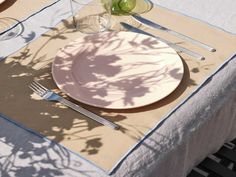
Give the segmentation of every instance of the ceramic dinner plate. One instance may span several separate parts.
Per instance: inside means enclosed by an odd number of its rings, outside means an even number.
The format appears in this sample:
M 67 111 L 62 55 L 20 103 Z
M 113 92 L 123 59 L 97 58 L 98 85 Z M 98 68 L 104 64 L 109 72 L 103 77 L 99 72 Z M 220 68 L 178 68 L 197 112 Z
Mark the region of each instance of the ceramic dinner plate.
M 181 59 L 174 49 L 171 48 L 166 44 L 154 38 L 141 34 L 129 32 L 107 32 L 105 33 L 84 35 L 59 50 L 52 65 L 52 74 L 55 81 L 59 88 L 71 97 L 86 104 L 98 107 L 114 109 L 125 109 L 141 107 L 161 100 L 175 90 L 180 83 L 184 73 L 184 67 Z

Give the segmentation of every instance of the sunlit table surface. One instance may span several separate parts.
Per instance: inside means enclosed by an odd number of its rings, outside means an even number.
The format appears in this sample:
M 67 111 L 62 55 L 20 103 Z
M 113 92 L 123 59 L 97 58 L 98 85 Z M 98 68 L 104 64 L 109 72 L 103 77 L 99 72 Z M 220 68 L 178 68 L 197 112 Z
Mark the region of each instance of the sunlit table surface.
M 212 80 L 195 95 L 182 106 L 169 118 L 150 136 L 144 141 L 130 154 L 116 170 L 112 176 L 129 177 L 137 176 L 142 177 L 184 177 L 192 168 L 209 154 L 217 151 L 222 144 L 235 138 L 236 133 L 236 58 L 235 56 Z M 67 176 L 84 177 L 82 176 L 103 177 L 108 176 L 104 172 L 68 150 L 28 132 L 4 118 L 0 118 L 0 176 L 6 177 L 11 176 Z M 211 25 L 226 31 L 236 34 L 236 1 L 232 0 L 220 1 L 222 0 L 201 0 L 197 1 L 191 0 L 156 0 L 152 1 L 162 6 L 209 23 Z M 51 9 L 51 17 L 54 12 L 57 18 L 53 20 L 49 18 L 43 22 L 50 26 L 56 25 L 61 19 L 69 16 L 68 11 L 68 7 L 63 3 Z M 30 26 L 30 20 L 26 23 L 25 34 L 34 28 L 37 32 L 35 38 L 47 30 L 41 29 L 34 25 Z M 19 49 L 19 43 L 17 43 L 12 38 L 11 41 L 3 42 L 10 48 L 8 52 Z M 61 10 L 61 14 L 58 14 L 58 10 Z M 0 41 L 0 45 L 4 44 Z

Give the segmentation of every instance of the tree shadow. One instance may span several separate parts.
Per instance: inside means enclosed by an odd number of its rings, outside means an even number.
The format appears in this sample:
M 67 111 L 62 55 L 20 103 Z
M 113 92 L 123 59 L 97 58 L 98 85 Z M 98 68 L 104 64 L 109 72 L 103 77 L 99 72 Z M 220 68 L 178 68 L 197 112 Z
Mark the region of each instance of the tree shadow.
M 44 34 L 42 38 L 48 38 L 42 45 L 38 46 L 36 52 L 31 51 L 31 44 L 27 45 L 19 54 L 8 58 L 0 63 L 1 72 L 3 73 L 0 78 L 0 90 L 5 93 L 0 95 L 1 112 L 9 116 L 14 120 L 33 130 L 34 130 L 56 142 L 67 141 L 74 141 L 78 139 L 82 139 L 87 142 L 86 146 L 81 148 L 83 152 L 94 153 L 90 149 L 96 149 L 97 151 L 102 144 L 97 140 L 101 137 L 95 133 L 94 136 L 80 136 L 80 133 L 84 131 L 94 131 L 97 127 L 101 127 L 102 125 L 75 112 L 58 103 L 43 101 L 28 88 L 28 85 L 35 79 L 39 80 L 45 86 L 57 92 L 59 91 L 53 80 L 52 80 L 50 64 L 54 58 L 49 58 L 42 51 L 46 50 L 48 44 L 55 40 L 67 40 L 66 34 L 74 33 L 73 25 L 67 21 L 63 21 L 64 27 L 60 30 L 56 28 L 52 28 L 55 34 L 50 35 Z M 107 118 L 114 122 L 118 122 L 126 118 L 125 117 L 119 116 L 112 120 L 114 116 L 106 117 Z M 78 104 L 78 102 L 69 98 L 64 94 L 61 95 Z M 96 114 L 101 114 L 101 112 L 97 110 Z M 72 132 L 69 131 L 73 128 Z
M 174 101 L 179 98 L 188 87 L 196 86 L 197 84 L 195 81 L 190 78 L 190 72 L 188 67 L 185 61 L 182 59 L 183 64 L 184 68 L 184 74 L 182 79 L 180 83 L 176 89 L 171 93 L 167 96 L 157 102 L 155 102 L 151 104 L 146 106 L 140 107 L 137 109 L 118 110 L 116 110 L 117 112 L 124 113 L 131 113 L 140 112 L 157 109 L 162 107 Z M 176 74 L 174 74 L 173 76 L 174 78 Z M 111 109 L 110 111 L 116 111 Z M 174 70 L 173 72 L 175 72 Z
M 0 81 L 1 85 L 0 89 L 3 94 L 0 94 L 1 113 L 10 116 L 12 119 L 58 143 L 66 143 L 78 140 L 84 141 L 84 147 L 80 147 L 79 151 L 92 156 L 98 153 L 103 144 L 100 134 L 95 131 L 103 126 L 58 103 L 44 101 L 31 91 L 28 86 L 33 80 L 37 80 L 43 85 L 56 92 L 60 92 L 52 78 L 51 64 L 54 59 L 56 50 L 51 51 L 49 46 L 57 44 L 60 45 L 70 41 L 69 36 L 75 33 L 73 23 L 63 19 L 63 28 L 50 28 L 51 32 L 42 35 L 43 42 L 38 45 L 29 44 L 16 55 L 10 57 L 0 63 L 1 72 Z M 89 87 L 85 87 L 83 94 L 90 99 L 104 105 L 111 104 L 102 98 L 116 90 L 122 90 L 124 95 L 120 98 L 124 104 L 132 104 L 133 98 L 142 97 L 149 92 L 149 87 L 162 78 L 166 76 L 167 70 L 157 71 L 155 69 L 150 72 L 142 72 L 136 75 L 129 74 L 129 77 L 124 77 L 117 82 L 110 81 L 109 84 L 103 85 L 104 79 L 114 78 L 119 74 L 133 69 L 137 69 L 143 65 L 149 65 L 148 61 L 141 63 L 137 62 L 122 68 L 119 63 L 121 60 L 120 55 L 127 56 L 131 54 L 135 56 L 150 55 L 157 55 L 156 50 L 165 50 L 165 47 L 156 47 L 159 41 L 148 39 L 138 41 L 138 34 L 130 40 L 129 48 L 122 48 L 123 44 L 122 40 L 118 39 L 117 33 L 101 33 L 96 37 L 86 36 L 80 41 L 75 41 L 60 50 L 63 56 L 57 65 L 61 67 L 61 74 L 69 86 L 73 86 L 74 83 L 70 83 L 66 75 L 69 64 L 64 69 L 60 66 L 65 64 L 68 58 L 73 57 L 83 56 L 84 53 L 89 54 L 74 63 L 74 67 L 80 71 L 87 72 L 86 78 L 81 78 L 77 73 L 73 78 L 78 81 Z M 141 111 L 147 111 L 158 108 L 169 103 L 179 97 L 184 91 L 186 86 L 195 82 L 189 83 L 189 72 L 185 63 L 185 74 L 182 82 L 186 82 L 183 86 L 175 91 L 174 98 L 168 97 L 161 103 L 157 103 L 135 110 L 122 110 L 100 109 L 85 104 L 68 97 L 65 93 L 60 93 L 60 95 L 115 123 L 119 123 L 128 118 L 124 113 L 137 113 Z M 133 128 L 135 132 L 130 132 L 122 126 L 120 132 L 127 135 L 136 140 L 140 140 L 144 135 L 138 128 L 133 125 L 126 125 Z M 179 70 L 169 70 L 171 79 L 178 79 L 180 76 Z M 77 42 L 90 45 L 84 45 L 78 49 L 70 51 Z M 32 40 L 33 36 L 33 31 L 25 41 Z M 34 173 L 34 169 L 28 168 L 22 170 L 28 170 Z M 59 83 L 62 89 L 64 87 L 63 83 Z M 136 94 L 132 95 L 132 91 L 136 91 Z M 154 82 L 151 78 L 157 78 Z M 89 132 L 84 136 L 83 132 Z M 31 147 L 33 142 L 29 142 Z M 159 66 L 158 61 L 155 65 Z M 166 54 L 172 55 L 171 52 Z M 132 88 L 132 90 L 127 89 L 125 88 Z M 93 131 L 93 135 L 89 134 Z M 74 148 L 70 150 L 76 151 Z
M 175 59 L 171 60 L 171 57 L 175 56 L 175 52 L 171 50 L 168 50 L 168 46 L 159 44 L 157 40 L 150 38 L 141 38 L 137 33 L 130 37 L 129 37 L 124 33 L 105 33 L 82 37 L 75 41 L 67 45 L 59 51 L 54 61 L 52 68 L 53 72 L 53 76 L 59 87 L 61 89 L 75 99 L 79 100 L 84 103 L 98 107 L 114 108 L 114 107 L 122 109 L 126 108 L 139 107 L 136 104 L 144 105 L 141 102 L 133 100 L 140 99 L 153 93 L 150 89 L 154 85 L 166 84 L 166 88 L 175 82 L 180 80 L 182 76 L 182 72 Z M 164 96 L 164 90 L 162 94 L 156 95 L 156 97 L 153 102 Z M 170 63 L 166 64 L 161 56 L 165 57 Z
M 0 141 L 1 147 L 5 151 L 1 151 L 0 162 L 0 175 L 6 177 L 14 176 L 19 177 L 34 176 L 38 177 L 45 176 L 49 177 L 60 176 L 66 176 L 66 172 L 73 173 L 80 176 L 91 176 L 91 173 L 95 173 L 93 170 L 89 170 L 84 167 L 84 163 L 78 159 L 74 159 L 73 155 L 69 151 L 53 142 L 50 142 L 40 137 L 30 135 L 24 130 L 14 130 L 19 128 L 14 126 L 7 123 L 4 116 L 0 114 L 1 120 L 1 126 L 4 126 L 4 131 L 2 128 L 0 131 Z M 12 132 L 16 132 L 20 133 L 16 136 Z

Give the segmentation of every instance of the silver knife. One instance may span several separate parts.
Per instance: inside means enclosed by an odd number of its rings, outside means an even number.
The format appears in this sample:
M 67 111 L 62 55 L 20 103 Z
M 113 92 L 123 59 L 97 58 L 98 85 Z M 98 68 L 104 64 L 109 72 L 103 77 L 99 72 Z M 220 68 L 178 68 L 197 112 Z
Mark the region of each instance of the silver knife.
M 140 33 L 143 34 L 156 38 L 156 39 L 161 41 L 167 44 L 171 47 L 178 51 L 181 51 L 193 57 L 198 59 L 203 60 L 205 59 L 205 57 L 199 54 L 192 51 L 181 46 L 179 46 L 173 43 L 161 38 L 150 33 L 144 31 L 138 28 L 132 26 L 126 23 L 122 22 L 120 22 L 121 25 L 128 30 L 136 33 Z
M 208 45 L 201 42 L 190 37 L 175 31 L 160 25 L 156 23 L 142 17 L 137 15 L 132 15 L 132 17 L 141 23 L 150 27 L 166 32 L 182 39 L 190 42 L 193 44 L 203 48 L 209 51 L 214 52 L 216 51 L 216 49 Z

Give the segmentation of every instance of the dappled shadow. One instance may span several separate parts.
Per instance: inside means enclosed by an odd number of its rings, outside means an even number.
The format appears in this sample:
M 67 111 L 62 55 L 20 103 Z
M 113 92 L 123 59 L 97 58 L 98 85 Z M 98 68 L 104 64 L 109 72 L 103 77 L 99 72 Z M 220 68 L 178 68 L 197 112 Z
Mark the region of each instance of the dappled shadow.
M 75 174 L 81 176 L 89 177 L 95 171 L 86 169 L 86 165 L 79 159 L 75 159 L 73 154 L 72 154 L 67 150 L 59 145 L 55 144 L 54 142 L 50 142 L 40 137 L 36 136 L 29 136 L 24 130 L 20 130 L 16 127 L 9 124 L 4 120 L 0 120 L 1 122 L 1 126 L 4 126 L 4 131 L 2 128 L 0 131 L 1 157 L 0 155 L 0 176 L 7 177 L 13 176 L 20 177 L 33 176 L 38 177 L 45 176 L 49 177 L 60 176 L 65 176 L 69 173 Z M 19 134 L 16 137 L 12 131 L 18 131 Z M 1 119 L 5 119 L 4 115 L 0 115 Z
M 74 36 L 84 36 L 80 33 L 75 31 L 72 23 L 68 21 L 64 20 L 61 28 L 51 28 L 49 33 L 43 34 L 38 43 L 29 44 L 16 54 L 9 57 L 0 63 L 1 73 L 0 79 L 1 87 L 0 102 L 1 106 L 0 110 L 3 114 L 7 115 L 17 122 L 54 141 L 60 143 L 73 151 L 78 152 L 83 156 L 85 154 L 90 157 L 99 154 L 105 145 L 104 139 L 105 135 L 113 135 L 115 131 L 96 122 L 58 103 L 44 101 L 31 91 L 28 86 L 33 80 L 37 80 L 43 85 L 56 92 L 60 92 L 53 80 L 51 73 L 51 64 L 59 48 L 62 56 L 58 53 L 59 60 L 58 66 L 60 66 L 62 78 L 67 80 L 63 83 L 58 83 L 61 88 L 65 88 L 65 83 L 72 87 L 74 83 L 68 82 L 68 77 L 64 77 L 68 71 L 69 65 L 62 67 L 70 57 L 80 58 L 80 60 L 75 60 L 72 66 L 73 70 L 72 75 L 77 84 L 81 82 L 85 86 L 82 96 L 103 105 L 109 105 L 112 101 L 107 101 L 104 97 L 110 94 L 118 93 L 122 95 L 119 99 L 123 105 L 131 105 L 135 103 L 134 99 L 143 97 L 150 92 L 150 88 L 156 83 L 169 75 L 170 79 L 165 82 L 168 83 L 181 78 L 181 72 L 177 69 L 161 68 L 159 61 L 155 59 L 162 54 L 171 56 L 176 53 L 168 51 L 166 46 L 159 46 L 159 42 L 150 38 L 139 39 L 138 34 L 133 35 L 126 47 L 123 40 L 119 38 L 118 33 L 101 33 L 94 37 L 88 36 L 80 37 L 79 40 L 70 43 Z M 129 115 L 117 110 L 100 109 L 82 103 L 70 98 L 64 93 L 60 93 L 60 95 L 115 123 L 119 124 L 122 126 L 119 132 L 123 137 L 128 137 L 136 141 L 140 140 L 144 134 L 150 127 L 149 125 L 141 125 L 123 122 L 128 119 Z M 154 104 L 149 106 L 141 108 L 144 112 L 159 108 L 157 104 Z M 26 42 L 34 39 L 34 33 L 32 32 L 25 38 Z M 177 90 L 175 98 L 179 97 L 183 92 Z M 78 43 L 83 44 L 80 48 L 72 50 Z M 151 57 L 151 60 L 143 61 L 142 57 Z M 147 71 L 142 69 L 143 66 L 149 66 Z M 117 142 L 123 142 L 122 138 L 118 138 Z M 137 110 L 130 113 L 139 113 L 140 109 Z M 124 66 L 121 62 L 128 62 Z M 63 46 L 67 43 L 70 44 L 65 47 Z M 133 71 L 139 71 L 135 75 Z M 77 141 L 82 142 L 78 146 Z M 87 73 L 82 75 L 80 72 Z M 28 168 L 25 170 L 34 170 Z M 127 76 L 127 72 L 131 72 Z
M 30 44 L 23 49 L 16 55 L 10 57 L 0 64 L 0 73 L 1 92 L 0 96 L 1 112 L 9 116 L 14 120 L 23 124 L 27 127 L 57 142 L 62 144 L 73 151 L 79 152 L 81 155 L 86 154 L 86 158 L 95 156 L 103 151 L 105 153 L 101 155 L 98 161 L 102 160 L 106 161 L 108 153 L 115 153 L 111 147 L 116 147 L 117 151 L 121 150 L 118 155 L 124 154 L 130 146 L 123 147 L 127 144 L 131 145 L 143 138 L 144 134 L 152 128 L 155 123 L 159 121 L 164 114 L 171 110 L 171 106 L 159 114 L 159 110 L 168 105 L 179 99 L 187 88 L 195 86 L 200 83 L 190 78 L 190 74 L 194 74 L 201 71 L 200 65 L 189 69 L 185 67 L 186 72 L 182 81 L 183 87 L 178 87 L 172 94 L 172 99 L 170 96 L 158 102 L 134 110 L 116 110 L 100 109 L 86 105 L 72 99 L 70 100 L 122 126 L 120 131 L 114 131 L 91 120 L 69 109 L 58 103 L 54 103 L 41 100 L 38 96 L 32 93 L 28 87 L 28 84 L 35 79 L 45 86 L 57 92 L 60 92 L 53 81 L 51 74 L 51 64 L 58 49 L 62 47 L 72 39 L 77 38 L 76 33 L 68 22 L 65 20 L 63 28 L 52 28 L 50 32 L 44 35 L 34 43 Z M 88 95 L 92 100 L 95 99 L 99 102 L 104 101 L 102 98 L 116 90 L 123 90 L 127 87 L 133 87 L 134 91 L 138 90 L 134 97 L 130 97 L 132 90 L 123 92 L 122 101 L 127 105 L 133 103 L 135 97 L 141 97 L 149 92 L 149 88 L 156 84 L 152 80 L 146 85 L 142 85 L 148 78 L 145 72 L 137 74 L 139 79 L 134 79 L 131 77 L 125 78 L 123 82 L 110 83 L 107 88 L 93 89 L 93 87 L 100 85 L 93 82 L 102 82 L 108 78 L 112 78 L 123 72 L 143 65 L 138 62 L 127 68 L 123 68 L 118 62 L 122 60 L 117 54 L 108 51 L 99 54 L 100 47 L 92 46 L 93 51 L 89 47 L 84 46 L 75 52 L 74 56 L 80 56 L 88 52 L 91 56 L 80 60 L 77 64 L 79 68 L 78 73 L 82 70 L 90 71 L 87 78 L 82 78 L 75 72 L 73 77 L 78 83 L 81 82 L 87 86 L 85 91 L 90 91 Z M 25 143 L 24 152 L 18 156 L 24 160 L 31 157 L 26 151 L 43 156 L 38 146 L 42 141 L 30 141 Z M 125 54 L 133 53 L 135 48 L 145 50 L 147 46 L 156 50 L 152 45 L 153 41 L 144 40 L 141 45 L 134 40 L 130 42 L 132 50 L 126 51 L 121 51 Z M 172 79 L 177 79 L 180 75 L 179 69 L 174 69 L 169 72 Z M 100 46 L 109 47 L 110 43 L 106 41 L 113 38 L 104 38 L 100 42 Z M 29 173 L 35 174 L 35 169 L 29 166 L 21 169 Z M 11 144 L 10 140 L 15 142 L 18 140 L 11 140 L 3 134 L 3 140 L 4 144 Z M 162 142 L 172 143 L 164 136 L 162 141 L 153 142 L 160 146 Z M 26 42 L 35 37 L 33 33 L 24 39 Z M 155 72 L 151 72 L 151 76 L 159 76 L 158 70 Z M 94 43 L 92 38 L 86 38 L 86 42 Z M 52 163 L 51 160 L 41 161 L 49 166 L 48 162 Z M 115 50 L 123 44 L 118 42 L 115 48 Z M 69 56 L 73 53 L 64 51 L 64 54 Z M 11 153 L 14 161 L 14 157 L 16 149 Z M 52 170 L 52 175 L 60 175 Z M 64 97 L 70 99 L 63 93 L 59 93 Z M 8 166 L 8 161 L 5 161 L 4 167 Z M 104 104 L 110 104 L 106 99 Z M 103 140 L 110 136 L 107 142 Z M 83 142 L 76 144 L 77 140 Z M 21 170 L 16 171 L 21 175 Z M 142 56 L 139 52 L 135 54 Z M 131 143 L 126 141 L 131 139 Z M 80 38 L 82 35 L 77 33 Z M 91 57 L 93 55 L 97 56 L 94 58 Z M 107 71 L 105 74 L 102 69 Z M 81 61 L 84 67 L 81 67 Z M 160 74 L 162 77 L 166 74 Z M 50 175 L 50 169 L 47 173 Z M 143 73 L 146 78 L 142 77 Z M 66 155 L 61 157 L 67 158 Z M 129 57 L 126 61 L 130 61 Z M 104 150 L 104 147 L 109 148 Z M 116 164 L 112 162 L 109 164 Z M 5 158 L 11 157 L 11 155 Z
M 195 86 L 197 85 L 194 80 L 193 81 L 190 77 L 190 72 L 187 65 L 183 59 L 182 61 L 184 65 L 184 74 L 182 79 L 180 83 L 176 89 L 171 93 L 167 96 L 157 102 L 155 102 L 149 105 L 141 107 L 137 109 L 118 110 L 115 111 L 126 113 L 142 112 L 144 111 L 157 109 L 162 107 L 174 101 L 182 95 L 182 94 L 188 87 Z M 174 74 L 173 77 L 177 75 L 175 74 Z M 111 110 L 109 111 L 113 111 L 115 110 Z
M 53 76 L 60 88 L 74 98 L 87 104 L 99 107 L 112 108 L 117 108 L 121 109 L 138 107 L 155 102 L 168 94 L 178 85 L 183 73 L 182 64 L 175 52 L 165 45 L 152 38 L 141 37 L 137 34 L 117 33 L 113 32 L 86 36 L 75 41 L 67 45 L 58 52 L 52 67 L 53 72 Z
M 36 33 L 33 31 L 31 31 L 26 37 L 22 37 L 25 41 L 25 43 L 27 43 L 31 41 L 36 37 Z
M 24 27 L 22 23 L 16 19 L 8 17 L 3 17 L 5 18 L 0 18 L 0 41 L 8 40 L 16 37 L 22 34 L 24 30 Z
M 92 131 L 101 125 L 57 103 L 42 101 L 28 88 L 29 83 L 35 79 L 47 87 L 57 92 L 59 92 L 51 76 L 51 63 L 56 51 L 49 51 L 48 48 L 56 42 L 69 40 L 67 36 L 76 32 L 72 23 L 65 20 L 63 22 L 63 28 L 51 28 L 51 33 L 42 34 L 42 38 L 47 39 L 39 46 L 32 46 L 28 45 L 17 54 L 0 63 L 1 70 L 4 74 L 1 77 L 1 83 L 6 83 L 1 88 L 5 94 L 0 96 L 1 100 L 3 113 L 12 117 L 17 118 L 17 122 L 21 122 L 26 126 L 44 135 L 57 142 L 70 141 L 82 139 L 88 143 L 85 147 L 80 147 L 81 151 L 93 154 L 97 152 L 102 145 L 99 141 L 100 135 L 94 133 L 94 136 L 83 136 L 79 134 L 84 131 Z M 157 41 L 150 38 L 139 40 L 138 35 L 130 39 L 128 47 L 124 48 L 123 45 L 124 39 L 119 39 L 118 33 L 102 33 L 94 38 L 89 36 L 82 38 L 76 43 L 87 44 L 76 50 L 67 52 L 67 50 L 73 49 L 76 42 L 72 43 L 60 51 L 67 57 L 62 58 L 61 63 L 55 63 L 60 67 L 72 56 L 76 57 L 80 56 L 80 60 L 74 62 L 75 71 L 74 76 L 75 81 L 81 82 L 85 85 L 82 96 L 103 106 L 109 105 L 112 102 L 102 98 L 107 95 L 117 93 L 122 94 L 119 99 L 123 105 L 130 105 L 134 104 L 134 98 L 142 97 L 150 92 L 150 87 L 168 74 L 169 72 L 172 79 L 179 79 L 181 76 L 177 70 L 167 70 L 163 68 L 156 69 L 160 66 L 158 62 L 154 63 L 150 61 L 140 62 L 138 58 L 129 56 L 147 56 L 160 55 L 157 51 L 163 51 L 165 54 L 165 46 L 159 46 Z M 121 114 L 116 110 L 99 109 L 80 103 L 79 104 L 113 122 L 119 122 L 127 118 L 125 115 Z M 69 78 L 65 77 L 67 70 L 64 71 L 60 70 L 62 77 L 67 80 L 63 83 L 58 83 L 62 89 Z M 148 107 L 140 108 L 144 111 L 159 108 L 158 103 Z M 143 65 L 154 67 L 148 73 L 141 69 Z M 123 59 L 119 56 L 129 57 L 125 61 L 131 62 L 124 65 L 118 63 Z M 178 88 L 172 101 L 181 94 L 183 90 L 178 91 Z M 135 129 L 138 137 L 142 137 L 142 133 Z M 123 75 L 119 76 L 120 73 L 130 72 L 128 76 Z M 133 75 L 131 71 L 135 71 L 139 70 L 139 74 Z M 73 102 L 78 103 L 76 100 L 70 99 Z M 126 133 L 125 128 L 120 131 Z M 133 63 L 132 58 L 138 61 Z M 21 111 L 22 109 L 28 110 L 28 112 Z M 79 73 L 87 73 L 84 76 Z M 64 93 L 60 95 L 67 97 Z M 117 77 L 118 75 L 118 80 L 113 80 Z M 173 55 L 170 53 L 166 52 L 166 54 Z M 141 111 L 137 108 L 136 112 Z M 73 87 L 73 84 L 67 84 Z M 12 106 L 12 109 L 7 109 Z
M 53 58 L 47 56 L 48 53 L 47 48 L 51 43 L 52 41 L 57 40 L 59 41 L 68 40 L 66 34 L 68 35 L 75 32 L 72 24 L 67 21 L 63 21 L 64 27 L 61 29 L 53 28 L 51 34 L 44 34 L 42 38 L 48 38 L 41 46 L 34 46 L 28 45 L 17 54 L 10 57 L 0 63 L 1 73 L 0 83 L 6 83 L 1 85 L 0 91 L 5 93 L 0 95 L 1 112 L 9 116 L 18 122 L 31 129 L 43 135 L 48 137 L 52 140 L 57 142 L 68 141 L 74 141 L 81 139 L 88 144 L 84 147 L 80 147 L 81 151 L 90 153 L 92 148 L 99 150 L 99 148 L 102 144 L 98 146 L 94 142 L 101 137 L 96 132 L 93 136 L 87 135 L 89 136 L 79 135 L 84 131 L 92 131 L 98 127 L 101 127 L 102 125 L 81 115 L 74 111 L 58 103 L 49 102 L 42 100 L 29 89 L 28 86 L 34 79 L 38 80 L 42 84 L 51 89 L 58 92 L 57 88 L 51 77 L 51 63 Z M 106 118 L 114 122 L 118 122 L 126 118 L 122 116 L 117 116 L 113 121 L 113 116 L 103 116 Z M 102 112 L 98 110 L 89 109 L 93 110 L 93 111 L 98 114 Z M 36 47 L 36 52 L 32 52 L 32 48 Z M 56 55 L 54 50 L 52 55 Z M 72 101 L 77 103 L 75 100 L 69 99 Z M 62 96 L 67 97 L 63 93 Z M 28 111 L 21 111 L 26 110 Z

